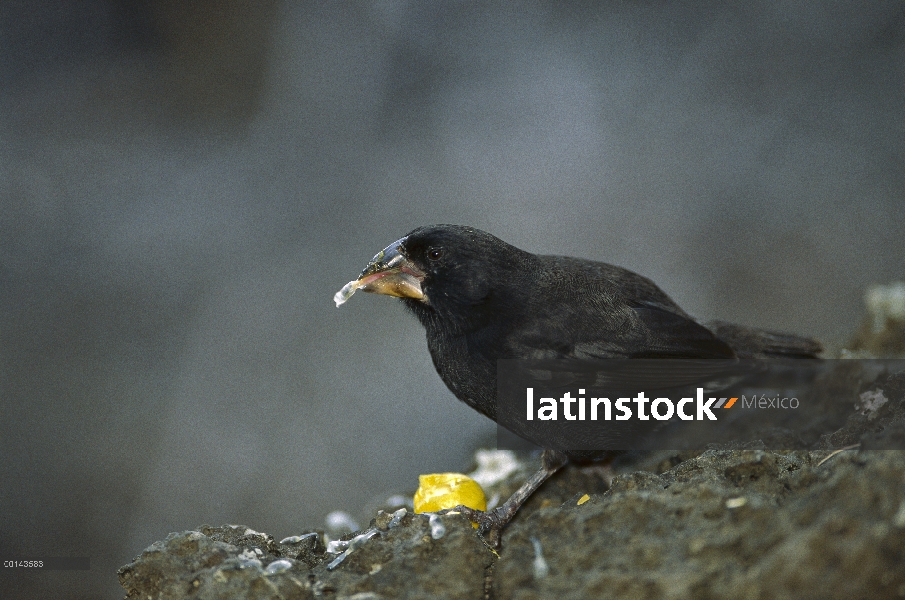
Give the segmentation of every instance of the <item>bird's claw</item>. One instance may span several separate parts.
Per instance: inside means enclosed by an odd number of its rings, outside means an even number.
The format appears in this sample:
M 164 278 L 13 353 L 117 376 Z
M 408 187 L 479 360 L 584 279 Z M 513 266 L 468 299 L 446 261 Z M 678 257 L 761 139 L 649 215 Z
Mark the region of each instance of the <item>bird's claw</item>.
M 441 510 L 438 514 L 461 513 L 474 523 L 478 524 L 477 533 L 482 540 L 494 553 L 501 548 L 501 542 L 502 530 L 511 518 L 507 513 L 502 506 L 489 511 L 483 511 L 462 505 L 453 508 Z

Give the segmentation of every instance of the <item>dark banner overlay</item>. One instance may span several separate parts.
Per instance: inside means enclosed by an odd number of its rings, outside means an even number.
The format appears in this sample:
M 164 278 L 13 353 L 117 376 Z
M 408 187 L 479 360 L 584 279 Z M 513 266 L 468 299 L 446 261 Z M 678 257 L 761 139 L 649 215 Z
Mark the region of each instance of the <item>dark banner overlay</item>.
M 882 430 L 884 422 L 898 418 L 905 407 L 905 360 L 853 360 L 782 359 L 758 360 L 648 359 L 614 359 L 606 360 L 498 360 L 497 394 L 498 444 L 500 448 L 524 448 L 526 443 L 592 457 L 598 452 L 619 451 L 703 449 L 709 445 L 760 441 L 779 449 L 808 449 L 854 421 L 864 431 Z M 905 449 L 902 435 L 886 435 L 871 446 L 877 449 Z

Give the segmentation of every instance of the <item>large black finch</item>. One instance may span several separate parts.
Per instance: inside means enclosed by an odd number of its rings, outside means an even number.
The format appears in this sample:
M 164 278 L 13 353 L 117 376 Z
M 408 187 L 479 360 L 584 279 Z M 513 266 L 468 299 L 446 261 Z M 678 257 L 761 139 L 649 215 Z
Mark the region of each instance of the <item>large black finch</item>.
M 357 289 L 400 297 L 426 329 L 428 348 L 439 375 L 456 397 L 490 418 L 496 420 L 496 372 L 498 359 L 721 358 L 815 357 L 822 347 L 815 340 L 719 322 L 701 325 L 682 310 L 650 280 L 621 267 L 579 258 L 535 255 L 519 249 L 483 231 L 464 226 L 437 225 L 418 228 L 378 253 L 357 279 L 335 295 L 338 306 Z M 532 491 L 569 460 L 566 453 L 546 450 L 541 470 L 502 506 L 486 513 L 458 507 L 481 525 L 479 530 L 494 545 L 499 545 L 501 531 Z

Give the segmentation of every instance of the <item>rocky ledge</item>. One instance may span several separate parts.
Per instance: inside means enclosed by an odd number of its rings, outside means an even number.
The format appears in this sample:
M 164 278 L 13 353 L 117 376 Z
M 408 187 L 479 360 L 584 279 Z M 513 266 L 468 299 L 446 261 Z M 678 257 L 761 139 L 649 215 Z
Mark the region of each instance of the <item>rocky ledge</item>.
M 905 375 L 899 374 L 868 382 L 851 373 L 841 373 L 830 385 L 842 426 L 821 433 L 805 450 L 780 451 L 782 436 L 752 434 L 735 443 L 693 452 L 665 452 L 619 459 L 608 466 L 568 466 L 541 487 L 505 531 L 499 554 L 487 547 L 464 516 L 412 514 L 410 508 L 389 505 L 374 514 L 368 527 L 330 541 L 322 531 L 307 531 L 280 541 L 245 526 L 228 525 L 175 533 L 152 545 L 118 573 L 128 599 L 187 598 L 347 599 L 462 598 L 538 599 L 595 598 L 905 598 L 905 451 L 881 449 L 905 446 Z M 852 348 L 862 358 L 880 343 L 884 355 L 904 356 L 905 311 L 901 322 L 894 313 L 879 322 L 873 314 Z M 482 453 L 479 462 L 510 461 L 504 475 L 484 484 L 489 497 L 506 498 L 537 465 L 537 458 L 515 461 L 511 455 Z

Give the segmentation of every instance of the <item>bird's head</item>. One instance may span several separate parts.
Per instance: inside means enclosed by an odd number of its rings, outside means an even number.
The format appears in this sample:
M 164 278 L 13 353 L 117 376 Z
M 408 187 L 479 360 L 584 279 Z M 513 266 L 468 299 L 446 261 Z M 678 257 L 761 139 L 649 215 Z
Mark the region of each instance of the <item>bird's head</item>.
M 351 282 L 336 295 L 338 305 L 345 301 L 356 289 L 403 298 L 411 309 L 420 315 L 430 312 L 450 316 L 461 317 L 466 312 L 473 312 L 496 296 L 505 296 L 505 292 L 518 288 L 531 271 L 530 264 L 534 256 L 516 248 L 485 232 L 469 227 L 453 225 L 432 225 L 418 228 L 388 246 L 372 258 L 357 280 Z

